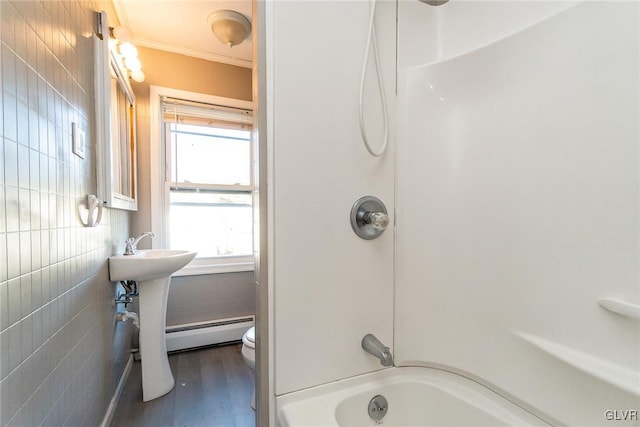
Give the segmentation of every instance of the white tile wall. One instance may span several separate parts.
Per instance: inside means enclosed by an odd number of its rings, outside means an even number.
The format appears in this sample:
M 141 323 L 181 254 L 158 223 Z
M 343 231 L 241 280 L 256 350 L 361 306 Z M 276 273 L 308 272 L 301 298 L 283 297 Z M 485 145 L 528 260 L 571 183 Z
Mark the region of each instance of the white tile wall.
M 102 226 L 84 229 L 75 211 L 87 193 L 95 192 L 95 167 L 91 143 L 85 161 L 70 153 L 70 122 L 77 122 L 90 139 L 94 128 L 93 62 L 92 41 L 87 35 L 93 31 L 94 11 L 101 8 L 101 2 L 69 1 L 4 1 L 0 3 L 1 29 L 0 172 L 0 425 L 97 425 L 103 416 L 121 371 L 128 336 L 121 334 L 118 342 L 114 342 L 114 313 L 111 303 L 114 290 L 107 278 L 107 259 L 115 242 L 122 242 L 129 233 L 129 215 L 115 210 L 104 212 Z

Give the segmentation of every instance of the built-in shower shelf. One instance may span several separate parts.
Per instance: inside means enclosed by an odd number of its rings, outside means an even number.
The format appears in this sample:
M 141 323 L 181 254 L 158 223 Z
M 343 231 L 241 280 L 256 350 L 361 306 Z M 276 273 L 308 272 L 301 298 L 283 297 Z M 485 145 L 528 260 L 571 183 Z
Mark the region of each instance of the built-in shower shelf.
M 516 332 L 516 335 L 550 355 L 566 363 L 575 368 L 627 392 L 640 396 L 640 373 L 634 370 L 629 369 L 563 345 L 523 332 Z
M 640 305 L 634 304 L 628 302 L 615 299 L 600 299 L 599 304 L 604 308 L 612 312 L 619 314 L 623 316 L 628 317 L 635 319 L 640 319 Z

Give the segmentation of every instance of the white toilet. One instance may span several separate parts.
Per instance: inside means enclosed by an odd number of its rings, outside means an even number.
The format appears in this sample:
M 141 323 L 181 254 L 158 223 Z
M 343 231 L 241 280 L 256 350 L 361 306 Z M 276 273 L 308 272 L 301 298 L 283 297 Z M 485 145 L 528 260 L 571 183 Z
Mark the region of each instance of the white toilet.
M 246 363 L 252 370 L 255 370 L 255 327 L 252 327 L 246 331 L 242 338 L 243 344 L 241 352 Z M 251 407 L 255 410 L 255 389 L 254 387 L 253 399 L 252 397 Z

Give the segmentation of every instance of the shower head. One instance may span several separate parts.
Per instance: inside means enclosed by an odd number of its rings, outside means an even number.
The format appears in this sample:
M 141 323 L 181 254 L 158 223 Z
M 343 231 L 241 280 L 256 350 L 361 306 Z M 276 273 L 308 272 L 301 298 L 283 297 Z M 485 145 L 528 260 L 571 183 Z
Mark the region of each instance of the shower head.
M 426 4 L 433 6 L 439 6 L 444 4 L 448 2 L 450 0 L 418 0 Z

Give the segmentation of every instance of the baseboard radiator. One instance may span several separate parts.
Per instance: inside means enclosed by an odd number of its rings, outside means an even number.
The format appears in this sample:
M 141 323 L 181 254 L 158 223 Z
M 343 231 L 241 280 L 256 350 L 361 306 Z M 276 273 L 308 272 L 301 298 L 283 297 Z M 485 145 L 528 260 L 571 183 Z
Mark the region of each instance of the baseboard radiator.
M 221 319 L 210 321 L 185 324 L 168 326 L 166 329 L 166 343 L 167 351 L 175 351 L 217 344 L 237 341 L 241 340 L 244 333 L 255 324 L 253 316 L 240 317 Z

